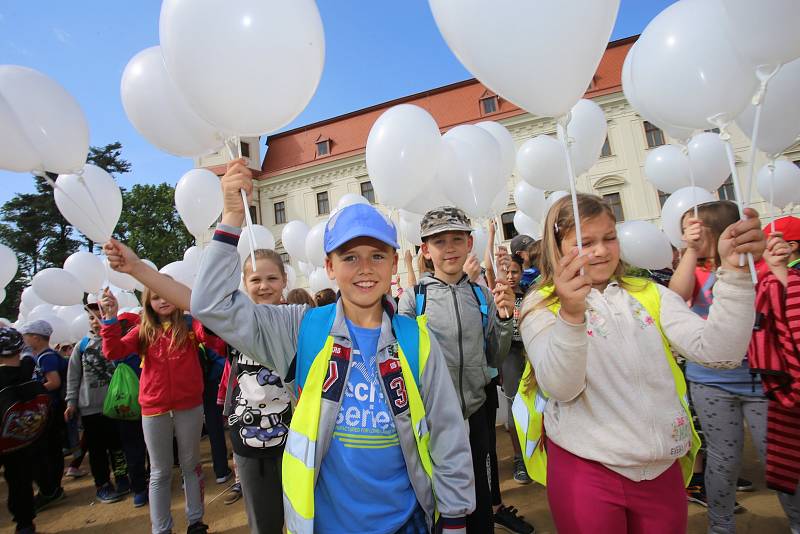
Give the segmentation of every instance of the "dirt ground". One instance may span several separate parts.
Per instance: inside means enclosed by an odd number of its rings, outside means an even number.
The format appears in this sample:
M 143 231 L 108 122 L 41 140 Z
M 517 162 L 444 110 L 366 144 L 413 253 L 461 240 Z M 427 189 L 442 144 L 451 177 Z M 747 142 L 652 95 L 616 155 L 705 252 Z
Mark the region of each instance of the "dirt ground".
M 130 496 L 118 503 L 106 504 L 96 503 L 91 475 L 75 480 L 65 479 L 64 485 L 67 496 L 64 500 L 39 514 L 36 521 L 38 531 L 44 533 L 119 534 L 146 534 L 150 532 L 148 507 L 134 509 Z M 763 473 L 756 460 L 753 447 L 748 443 L 745 453 L 745 463 L 742 475 L 755 483 L 757 491 L 738 494 L 738 500 L 748 511 L 737 516 L 737 534 L 789 533 L 788 523 L 774 493 L 765 489 Z M 498 439 L 501 485 L 504 502 L 516 506 L 527 519 L 533 522 L 539 534 L 552 534 L 556 532 L 549 513 L 544 488 L 538 485 L 520 486 L 513 481 L 511 474 L 511 446 L 506 433 L 498 426 Z M 205 520 L 213 533 L 244 534 L 249 532 L 242 499 L 233 505 L 224 505 L 222 495 L 228 486 L 215 484 L 212 470 L 208 442 L 205 438 L 201 443 L 206 481 L 206 509 Z M 172 486 L 173 492 L 172 509 L 176 533 L 184 532 L 186 527 L 179 470 L 175 469 Z M 707 525 L 705 509 L 695 504 L 689 504 L 689 534 L 705 534 Z M 4 480 L 0 485 L 0 500 L 3 504 L 0 514 L 0 534 L 11 534 L 14 529 L 6 507 L 7 489 Z M 82 466 L 88 470 L 88 458 Z

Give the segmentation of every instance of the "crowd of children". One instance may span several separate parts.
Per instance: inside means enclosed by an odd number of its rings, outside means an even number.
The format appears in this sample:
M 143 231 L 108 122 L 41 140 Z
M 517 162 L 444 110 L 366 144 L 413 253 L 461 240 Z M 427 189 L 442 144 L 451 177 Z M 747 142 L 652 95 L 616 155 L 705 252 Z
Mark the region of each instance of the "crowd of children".
M 243 500 L 251 532 L 425 534 L 433 532 L 486 534 L 498 527 L 524 534 L 536 531 L 500 494 L 495 426 L 497 410 L 507 411 L 515 482 L 543 484 L 558 532 L 673 533 L 687 531 L 687 484 L 692 483 L 694 499 L 708 505 L 709 533 L 733 533 L 745 421 L 794 532 L 800 532 L 800 458 L 779 444 L 795 439 L 767 420 L 794 417 L 800 401 L 800 269 L 800 220 L 788 216 L 762 232 L 755 211 L 740 221 L 735 204 L 722 201 L 703 205 L 683 217 L 685 248 L 667 287 L 629 274 L 620 254 L 613 210 L 598 196 L 578 195 L 582 240 L 578 244 L 571 198 L 557 200 L 546 215 L 541 241 L 519 235 L 511 241 L 511 253 L 490 246 L 482 269 L 473 254 L 472 222 L 460 209 L 444 206 L 422 217 L 419 273 L 414 275 L 412 254 L 405 255 L 410 284 L 394 299 L 391 291 L 399 260 L 397 233 L 391 220 L 370 205 L 356 204 L 334 213 L 324 229 L 325 269 L 340 289 L 311 295 L 303 289 L 286 292 L 287 276 L 280 254 L 261 249 L 241 264 L 237 246 L 244 216 L 239 190 L 252 191 L 251 171 L 236 160 L 223 178 L 224 214 L 205 253 L 193 290 L 145 265 L 126 245 L 113 240 L 103 246 L 112 268 L 137 278 L 145 287 L 140 315 L 120 314 L 115 296 L 106 289 L 98 303 L 86 305 L 92 331 L 64 358 L 48 346 L 52 327 L 43 320 L 0 330 L 0 407 L 10 393 L 42 402 L 46 413 L 30 442 L 0 451 L 0 461 L 9 486 L 9 508 L 20 532 L 33 533 L 35 512 L 63 498 L 65 424 L 79 420 L 98 502 L 116 502 L 132 491 L 134 507 L 149 505 L 152 533 L 173 533 L 170 488 L 175 457 L 181 469 L 189 534 L 206 533 L 200 442 L 204 426 L 211 443 L 213 470 L 220 485 L 236 475 L 224 502 Z M 764 258 L 757 288 L 738 259 L 745 253 Z M 133 395 L 121 385 L 132 377 L 139 385 Z M 232 470 L 228 463 L 225 424 L 233 451 Z

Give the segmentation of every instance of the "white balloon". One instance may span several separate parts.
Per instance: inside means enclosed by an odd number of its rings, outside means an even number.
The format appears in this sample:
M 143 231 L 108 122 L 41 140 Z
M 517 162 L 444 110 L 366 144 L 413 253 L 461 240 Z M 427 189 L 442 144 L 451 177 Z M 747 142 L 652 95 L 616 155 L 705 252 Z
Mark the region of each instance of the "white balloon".
M 514 202 L 519 209 L 529 217 L 537 221 L 543 220 L 545 214 L 546 204 L 545 195 L 543 190 L 533 187 L 524 181 L 520 181 L 516 186 L 514 192 Z
M 527 235 L 531 237 L 535 240 L 541 239 L 541 224 L 525 214 L 518 210 L 514 215 L 513 221 L 516 231 L 522 235 Z
M 645 269 L 660 269 L 672 266 L 672 250 L 669 239 L 665 234 L 654 225 L 645 221 L 628 221 L 620 223 L 617 227 L 621 256 L 624 261 L 633 266 Z
M 184 174 L 178 182 L 175 189 L 175 206 L 180 216 L 190 233 L 196 237 L 201 237 L 218 218 L 222 212 L 223 204 L 223 196 L 219 178 L 208 169 L 199 168 L 191 170 Z
M 0 286 L 4 286 L 11 282 L 16 275 L 18 268 L 18 260 L 14 251 L 4 244 L 0 243 Z
M 717 200 L 711 193 L 704 189 L 697 187 L 685 187 L 676 191 L 668 197 L 663 206 L 661 216 L 662 224 L 662 228 L 672 244 L 677 248 L 685 248 L 682 238 L 682 230 L 681 221 L 684 214 L 695 206 L 705 203 Z
M 91 240 L 98 243 L 104 243 L 110 239 L 121 214 L 122 204 L 121 190 L 109 173 L 94 165 L 86 164 L 83 168 L 82 174 L 61 174 L 56 181 L 56 188 L 54 194 L 56 205 L 63 216 L 74 226 Z
M 472 74 L 495 92 L 534 115 L 553 117 L 564 115 L 582 97 L 590 83 L 608 43 L 619 6 L 619 0 L 596 0 L 529 2 L 510 0 L 495 0 L 490 8 L 504 15 L 497 17 L 487 14 L 487 4 L 480 0 L 429 0 L 436 23 L 452 51 Z
M 599 159 L 607 134 L 607 123 L 605 114 L 600 106 L 591 100 L 581 99 L 571 108 L 571 119 L 568 125 L 568 136 L 573 139 L 570 150 L 574 171 L 577 176 L 587 172 Z
M 89 333 L 90 325 L 89 317 L 87 313 L 84 313 L 80 316 L 76 316 L 69 324 L 70 341 L 77 344 L 81 339 Z
M 508 207 L 508 192 L 505 185 L 498 193 L 495 199 L 492 203 L 491 208 L 491 215 L 499 215 L 506 211 Z
M 158 268 L 151 260 L 147 259 L 142 259 L 142 262 L 152 269 L 158 271 Z
M 321 268 L 317 268 L 309 275 L 309 284 L 312 294 L 314 294 L 324 289 L 334 289 L 335 287 L 333 281 L 329 279 L 328 275 L 325 269 Z
M 78 251 L 69 256 L 65 261 L 63 266 L 64 270 L 72 274 L 80 283 L 84 292 L 89 293 L 95 293 L 99 291 L 103 284 L 106 278 L 106 271 L 102 261 L 98 256 L 86 251 Z
M 420 236 L 421 230 L 420 226 L 422 218 L 422 216 L 402 209 L 398 211 L 400 216 L 399 225 L 399 229 L 401 234 L 411 245 L 422 246 L 422 240 Z
M 38 320 L 45 320 L 49 317 L 57 315 L 53 305 L 47 303 L 43 303 L 34 307 L 27 315 L 27 322 L 32 322 Z
M 287 282 L 286 289 L 289 291 L 297 287 L 297 275 L 295 270 L 292 266 L 288 264 L 284 264 L 284 269 L 286 274 Z
M 131 309 L 140 306 L 139 300 L 133 292 L 127 291 L 118 291 L 115 295 L 118 301 L 119 307 L 120 309 L 124 308 Z
M 757 180 L 756 185 L 759 193 L 768 203 L 772 199 L 773 206 L 783 209 L 791 203 L 800 203 L 800 169 L 793 163 L 783 159 L 779 159 L 774 162 L 774 169 L 771 169 L 769 164 L 762 167 L 757 176 Z
M 800 58 L 787 64 L 783 65 L 775 76 L 769 83 L 762 104 L 758 136 L 756 143 L 757 148 L 770 155 L 777 155 L 793 145 L 800 134 L 800 108 L 797 104 L 797 96 L 800 92 Z M 752 139 L 755 116 L 755 109 L 754 105 L 749 105 L 736 120 L 737 125 L 741 128 L 746 135 Z M 791 36 L 795 37 L 796 31 Z
M 139 133 L 152 144 L 165 152 L 181 157 L 196 157 L 214 152 L 224 145 L 225 135 L 219 129 L 197 115 L 175 85 L 169 75 L 159 45 L 142 50 L 132 58 L 126 66 L 122 76 L 120 92 L 124 110 L 130 121 Z
M 71 324 L 74 319 L 78 317 L 88 315 L 84 308 L 82 303 L 69 306 L 58 306 L 56 310 L 55 309 L 56 316 L 64 320 L 66 324 Z
M 557 191 L 553 191 L 547 198 L 547 211 L 549 211 L 550 207 L 563 197 L 571 196 L 569 192 L 561 190 Z M 547 215 L 547 212 L 545 212 L 545 219 Z
M 372 126 L 366 143 L 366 164 L 378 200 L 384 205 L 400 208 L 408 207 L 411 200 L 433 180 L 438 171 L 442 148 L 442 143 L 439 128 L 432 116 L 425 110 L 417 106 L 402 103 L 385 111 Z
M 200 265 L 202 261 L 203 255 L 203 249 L 196 245 L 190 247 L 185 251 L 183 256 L 183 260 L 189 271 L 195 274 L 199 271 Z
M 167 69 L 176 85 L 198 115 L 225 131 L 245 136 L 256 136 L 277 130 L 289 123 L 303 111 L 313 95 L 321 77 L 325 54 L 324 32 L 316 3 L 312 0 L 294 0 L 290 2 L 251 0 L 221 3 L 217 0 L 165 0 L 162 4 L 159 26 L 160 41 Z M 238 72 L 243 75 L 233 84 L 227 76 L 208 73 Z
M 688 144 L 688 152 L 689 162 L 696 186 L 712 191 L 717 190 L 727 179 L 730 174 L 730 169 L 727 158 L 725 145 L 717 133 L 703 132 L 694 136 Z
M 444 206 L 453 205 L 453 203 L 448 197 L 443 188 L 443 184 L 438 180 L 433 180 L 424 188 L 420 190 L 415 198 L 405 204 L 404 209 L 417 214 L 424 214 L 434 209 Z M 446 164 L 443 157 L 439 160 L 442 165 Z
M 183 260 L 180 260 L 167 264 L 158 271 L 171 277 L 176 281 L 190 288 L 193 288 L 195 275 L 191 271 L 191 269 L 187 266 Z
M 484 217 L 490 215 L 493 200 L 497 197 L 498 192 L 504 187 L 507 177 L 503 176 L 503 163 L 499 144 L 489 132 L 473 125 L 460 125 L 450 130 L 443 137 L 444 145 L 442 164 L 437 177 L 450 200 L 472 217 Z
M 301 271 L 306 277 L 308 277 L 315 267 L 311 264 L 305 261 L 299 261 L 298 264 Z
M 32 280 L 32 285 L 36 293 L 46 302 L 57 305 L 67 306 L 81 303 L 83 298 L 83 291 L 81 283 L 71 274 L 63 269 L 59 268 L 47 268 L 37 273 Z
M 765 65 L 777 65 L 791 61 L 800 56 L 800 39 L 796 31 L 800 23 L 800 10 L 795 0 L 760 0 L 756 2 L 749 0 L 725 0 L 719 2 L 724 10 L 723 24 L 727 24 L 736 50 L 754 66 Z
M 109 283 L 123 290 L 132 291 L 136 289 L 138 281 L 129 274 L 119 272 L 112 269 L 108 262 L 108 258 L 103 258 L 103 262 L 106 270 L 106 277 Z
M 15 65 L 0 65 L 0 125 L 4 134 L 0 149 L 0 168 L 16 172 L 36 172 L 69 173 L 76 172 L 83 168 L 89 150 L 89 130 L 84 114 L 76 100 L 57 82 L 37 70 Z
M 5 288 L 0 288 L 0 303 L 4 302 L 5 299 L 7 295 Z
M 306 257 L 309 263 L 317 267 L 324 267 L 326 255 L 324 251 L 324 234 L 327 221 L 321 221 L 311 228 L 307 235 L 306 242 Z
M 361 195 L 353 193 L 345 193 L 341 198 L 337 204 L 337 209 L 341 210 L 346 207 L 355 204 L 364 204 L 368 205 L 371 203 L 366 198 Z
M 513 137 L 506 127 L 497 122 L 491 121 L 482 121 L 474 125 L 489 132 L 496 140 L 500 148 L 503 165 L 503 177 L 508 178 L 513 172 L 516 162 L 516 146 Z
M 725 14 L 717 3 L 704 0 L 682 0 L 667 7 L 649 24 L 637 42 L 630 73 L 636 89 L 636 94 L 654 114 L 669 123 L 686 128 L 706 129 L 711 125 L 710 119 L 732 120 L 739 115 L 755 92 L 757 81 L 753 71 L 741 62 L 720 23 Z
M 483 262 L 489 238 L 488 231 L 484 228 L 478 228 L 472 231 L 473 243 L 472 252 L 478 259 L 479 263 Z
M 282 244 L 291 257 L 299 261 L 304 262 L 306 258 L 305 244 L 309 229 L 305 222 L 298 220 L 294 220 L 288 222 L 284 227 L 281 234 Z
M 28 310 L 33 310 L 37 306 L 46 302 L 37 294 L 32 286 L 27 286 L 23 291 L 21 295 L 21 304 L 25 305 Z
M 237 247 L 241 259 L 243 263 L 245 259 L 250 253 L 249 236 L 252 231 L 254 237 L 255 245 L 256 250 L 263 249 L 274 250 L 275 246 L 275 240 L 271 231 L 267 228 L 261 225 L 253 224 L 252 228 L 248 226 L 243 229 Z
M 691 170 L 688 158 L 681 147 L 669 144 L 660 146 L 649 151 L 645 163 L 644 171 L 647 178 L 658 190 L 667 193 L 672 193 L 683 187 L 691 186 Z
M 520 175 L 528 184 L 543 190 L 555 190 L 566 189 L 570 187 L 566 162 L 562 145 L 557 139 L 546 135 L 540 135 L 526 141 L 520 148 L 517 154 L 517 168 Z
M 70 326 L 65 321 L 54 315 L 49 316 L 42 319 L 49 323 L 53 330 L 50 337 L 50 346 L 54 347 L 61 344 L 70 343 L 71 339 Z

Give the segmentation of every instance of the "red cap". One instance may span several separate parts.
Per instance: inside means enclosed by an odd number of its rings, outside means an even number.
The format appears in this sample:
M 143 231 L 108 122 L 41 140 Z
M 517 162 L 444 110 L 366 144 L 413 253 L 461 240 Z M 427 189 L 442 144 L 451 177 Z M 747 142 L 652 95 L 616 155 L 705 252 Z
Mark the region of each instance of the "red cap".
M 776 232 L 782 232 L 784 241 L 800 241 L 800 218 L 792 216 L 787 216 L 776 219 L 774 224 Z M 764 233 L 768 238 L 772 230 L 772 226 L 769 222 L 763 229 Z

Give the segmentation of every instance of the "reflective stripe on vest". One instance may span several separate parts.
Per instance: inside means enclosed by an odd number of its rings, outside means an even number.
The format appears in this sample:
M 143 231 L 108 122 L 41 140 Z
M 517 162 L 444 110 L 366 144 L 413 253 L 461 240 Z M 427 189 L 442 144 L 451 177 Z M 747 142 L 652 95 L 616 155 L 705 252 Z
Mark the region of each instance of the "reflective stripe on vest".
M 293 416 L 283 456 L 282 469 L 285 520 L 288 534 L 314 534 L 314 491 L 318 466 L 314 465 L 322 399 L 322 386 L 326 379 L 335 339 L 329 335 L 321 351 L 315 356 L 307 376 Z M 421 463 L 432 484 L 432 463 L 429 450 L 430 438 L 425 420 L 425 409 L 417 384 L 417 376 L 422 376 L 430 351 L 430 339 L 425 316 L 417 317 L 413 337 L 403 322 L 413 320 L 396 316 L 393 324 L 398 341 L 398 355 L 407 394 L 414 435 Z M 405 350 L 410 354 L 416 352 L 417 358 L 407 359 Z
M 528 472 L 532 479 L 546 486 L 547 460 L 543 437 L 545 433 L 544 422 L 544 412 L 548 401 L 547 394 L 536 384 L 530 364 L 527 360 L 512 407 L 512 412 L 519 442 L 523 451 L 523 458 Z M 700 439 L 694 427 L 690 410 L 688 405 L 687 388 L 684 376 L 676 362 L 660 323 L 660 296 L 657 286 L 652 282 L 625 277 L 624 281 L 632 285 L 643 285 L 641 289 L 629 291 L 629 294 L 641 304 L 655 322 L 661 336 L 664 350 L 674 381 L 677 396 L 685 412 L 691 428 L 692 439 L 690 451 L 679 459 L 685 483 L 688 485 L 693 473 L 695 458 L 700 447 Z M 547 307 L 553 314 L 557 314 L 560 308 L 560 302 L 555 302 Z M 554 289 L 550 286 L 539 291 L 545 299 L 551 295 Z

